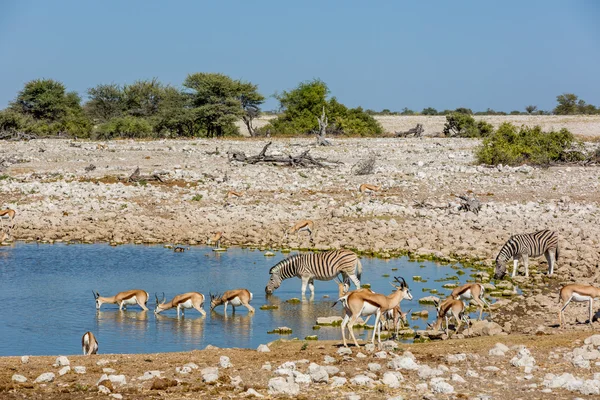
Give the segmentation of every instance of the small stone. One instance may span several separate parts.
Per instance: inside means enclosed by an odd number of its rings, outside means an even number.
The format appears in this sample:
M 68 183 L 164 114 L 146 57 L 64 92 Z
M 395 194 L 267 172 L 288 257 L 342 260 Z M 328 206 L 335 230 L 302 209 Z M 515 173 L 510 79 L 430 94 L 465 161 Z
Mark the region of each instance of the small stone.
M 176 372 L 180 373 L 181 374 L 188 374 L 192 372 L 192 369 L 188 367 L 184 366 L 185 367 L 176 367 Z
M 347 383 L 347 379 L 343 377 L 333 377 L 332 380 L 331 387 L 336 387 L 345 386 Z
M 373 380 L 367 376 L 362 374 L 360 374 L 350 379 L 350 383 L 360 386 L 370 386 L 373 384 Z
M 208 345 L 203 349 L 206 350 L 219 350 L 220 348 L 216 346 L 210 344 Z
M 75 366 L 74 368 L 74 372 L 78 374 L 85 374 L 86 372 L 86 367 L 84 366 Z
M 291 396 L 295 396 L 299 394 L 300 388 L 298 384 L 294 382 L 293 377 L 288 377 L 287 379 L 283 377 L 277 377 L 275 378 L 271 378 L 268 383 L 268 388 L 269 394 L 276 395 L 282 394 Z
M 110 394 L 109 397 L 119 400 L 123 399 L 123 396 L 121 394 L 115 393 L 117 394 Z
M 395 356 L 392 360 L 388 362 L 388 366 L 390 369 L 397 370 L 403 369 L 408 370 L 417 370 L 419 367 L 417 363 L 411 358 L 407 356 Z
M 329 366 L 329 365 L 324 367 L 328 374 L 331 376 L 338 374 L 340 372 L 339 368 L 338 368 L 334 366 Z
M 152 371 L 147 371 L 141 376 L 136 379 L 143 381 L 150 380 L 156 378 L 160 378 L 162 373 L 160 372 L 162 371 L 154 370 Z M 109 378 L 112 382 L 112 378 L 111 380 L 109 375 Z
M 381 365 L 376 363 L 369 363 L 368 366 L 369 371 L 373 372 L 377 372 L 381 370 Z
M 335 363 L 336 361 L 336 359 L 335 358 L 328 355 L 327 354 L 324 358 L 324 363 L 329 364 Z
M 350 349 L 346 347 L 342 347 L 338 349 L 337 352 L 338 355 L 351 355 L 352 353 L 351 349 Z
M 468 377 L 477 378 L 479 377 L 479 374 L 475 371 L 468 369 L 466 373 L 467 378 Z
M 60 356 L 56 359 L 55 364 L 57 366 L 69 366 L 70 364 L 70 362 L 67 357 L 64 356 Z
M 12 381 L 18 382 L 19 383 L 23 383 L 27 381 L 27 379 L 26 377 L 22 375 L 21 375 L 16 374 L 12 375 Z
M 400 386 L 400 381 L 404 379 L 403 378 L 402 376 L 399 372 L 395 372 L 387 371 L 389 372 L 385 372 L 382 379 L 382 383 L 387 386 L 393 389 L 401 387 Z
M 24 364 L 28 363 L 30 358 L 28 357 L 30 356 L 22 356 L 21 358 L 21 362 Z
M 364 347 L 365 351 L 370 352 L 376 351 L 375 350 L 375 345 L 372 343 L 367 343 Z
M 101 366 L 107 365 L 111 362 L 110 361 L 105 359 L 102 359 L 98 361 L 97 360 L 96 365 Z
M 383 351 L 381 351 L 376 353 L 373 355 L 377 358 L 386 359 L 387 357 L 387 352 Z
M 186 364 L 182 367 L 188 367 L 194 370 L 199 369 L 198 365 L 192 362 Z
M 452 354 L 447 356 L 447 362 L 452 363 L 458 363 L 466 360 L 466 354 L 461 353 L 459 354 Z
M 319 383 L 327 383 L 329 380 L 329 375 L 326 369 L 327 368 L 325 368 L 314 363 L 310 363 L 308 370 L 312 382 Z
M 126 379 L 125 375 L 108 375 L 108 380 L 109 380 L 114 384 L 125 385 L 126 383 Z
M 230 358 L 226 356 L 221 356 L 220 359 L 219 364 L 221 368 L 229 368 L 233 367 L 233 366 L 230 361 Z
M 51 372 L 47 372 L 40 375 L 35 379 L 34 383 L 45 383 L 54 381 L 55 377 L 55 374 Z
M 212 383 L 217 381 L 218 379 L 218 368 L 214 367 L 208 367 L 201 370 L 201 372 L 202 378 L 205 383 Z
M 243 381 L 241 377 L 239 376 L 235 376 L 230 379 L 230 384 L 236 388 L 241 388 L 243 385 Z
M 255 397 L 259 398 L 263 398 L 264 396 L 259 393 L 255 390 L 251 388 L 245 392 L 245 396 L 248 397 L 252 396 Z
M 105 386 L 103 385 L 99 385 L 98 388 L 98 392 L 102 394 L 107 394 L 107 395 L 111 393 L 111 390 Z
M 70 366 L 66 366 L 62 368 L 58 371 L 59 376 L 62 376 L 66 374 L 71 370 Z
M 272 367 L 270 363 L 268 362 L 266 362 L 266 363 L 262 365 L 261 369 L 271 371 Z
M 452 381 L 460 383 L 466 383 L 466 380 L 459 375 L 457 374 L 452 374 L 452 378 L 451 376 Z
M 495 366 L 487 366 L 482 368 L 484 371 L 493 372 L 501 371 L 499 370 L 501 369 Z
M 257 351 L 260 352 L 269 352 L 271 351 L 269 347 L 267 345 L 263 344 L 262 344 L 258 346 Z
M 432 392 L 437 393 L 445 394 L 449 394 L 454 392 L 454 387 L 448 383 L 442 378 L 433 378 L 430 382 L 430 387 Z
M 104 368 L 102 369 L 103 373 L 108 374 L 112 374 L 116 373 L 116 370 L 112 368 Z

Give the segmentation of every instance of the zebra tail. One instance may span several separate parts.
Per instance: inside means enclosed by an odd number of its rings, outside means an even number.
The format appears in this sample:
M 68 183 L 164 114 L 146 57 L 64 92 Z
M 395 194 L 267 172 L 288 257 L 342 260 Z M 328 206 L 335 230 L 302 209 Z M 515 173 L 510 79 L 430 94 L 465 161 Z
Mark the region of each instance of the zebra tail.
M 555 261 L 558 261 L 559 255 L 559 246 L 557 245 L 555 253 Z
M 357 273 L 357 278 L 360 282 L 361 278 L 362 272 L 363 271 L 361 262 L 359 258 L 357 258 L 357 263 L 356 267 Z

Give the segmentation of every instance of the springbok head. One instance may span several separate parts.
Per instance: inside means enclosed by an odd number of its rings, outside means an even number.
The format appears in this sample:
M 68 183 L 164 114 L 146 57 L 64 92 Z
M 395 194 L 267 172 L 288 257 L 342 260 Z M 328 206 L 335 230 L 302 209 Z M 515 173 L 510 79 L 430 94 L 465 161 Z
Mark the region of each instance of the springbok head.
M 410 300 L 414 299 L 413 298 L 413 297 L 408 286 L 408 285 L 403 277 L 394 277 L 394 282 L 389 283 L 398 290 L 403 292 L 403 299 Z
M 340 279 L 339 276 L 336 276 L 335 279 L 338 286 L 338 298 L 342 297 L 349 291 L 350 285 L 348 282 L 345 282 Z
M 161 306 L 165 304 L 166 301 L 164 291 L 162 294 L 162 300 L 159 301 L 159 299 L 156 293 L 155 292 L 155 296 L 156 306 L 154 311 L 157 315 L 158 314 L 163 310 Z
M 213 295 L 213 294 L 209 292 L 210 302 L 210 309 L 212 310 L 217 306 L 223 303 L 222 298 L 222 294 L 220 294 L 218 293 Z
M 99 310 L 102 304 L 102 301 L 99 300 L 100 296 L 97 290 L 92 290 L 96 305 L 96 309 Z

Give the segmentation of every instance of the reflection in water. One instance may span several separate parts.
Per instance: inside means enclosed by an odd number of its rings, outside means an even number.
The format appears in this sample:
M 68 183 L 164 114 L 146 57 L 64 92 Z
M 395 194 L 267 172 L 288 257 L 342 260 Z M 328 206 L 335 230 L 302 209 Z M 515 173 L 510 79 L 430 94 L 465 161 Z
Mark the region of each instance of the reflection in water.
M 198 343 L 203 334 L 205 325 L 205 318 L 200 315 L 196 318 L 171 316 L 162 314 L 155 314 L 156 328 L 159 334 L 164 334 L 168 331 L 177 337 L 183 338 L 192 343 Z
M 234 337 L 246 344 L 251 339 L 252 331 L 252 322 L 254 315 L 251 313 L 240 313 L 239 311 L 235 313 L 222 314 L 214 310 L 211 313 L 211 321 L 216 321 L 222 329 L 222 334 Z

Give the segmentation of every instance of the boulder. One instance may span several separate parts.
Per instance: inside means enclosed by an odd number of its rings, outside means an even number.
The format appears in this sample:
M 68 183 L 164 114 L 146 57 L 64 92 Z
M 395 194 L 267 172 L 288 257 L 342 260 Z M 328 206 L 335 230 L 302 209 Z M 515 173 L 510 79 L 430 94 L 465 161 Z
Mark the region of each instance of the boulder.
M 44 383 L 53 382 L 55 378 L 55 374 L 51 372 L 46 372 L 48 373 L 43 373 L 36 378 L 34 382 L 35 383 Z
M 329 380 L 329 374 L 326 368 L 314 363 L 311 363 L 308 368 L 308 372 L 312 381 L 312 382 L 319 383 L 327 383 Z
M 27 380 L 27 378 L 25 376 L 16 374 L 13 374 L 11 380 L 15 382 L 22 383 L 26 382 Z
M 69 366 L 70 364 L 70 362 L 67 357 L 64 356 L 60 356 L 56 359 L 55 364 L 57 366 Z
M 294 377 L 283 378 L 285 377 L 277 377 L 275 378 L 271 378 L 268 383 L 268 390 L 269 394 L 274 395 L 282 395 L 295 396 L 299 394 L 300 388 L 298 384 L 294 382 Z

